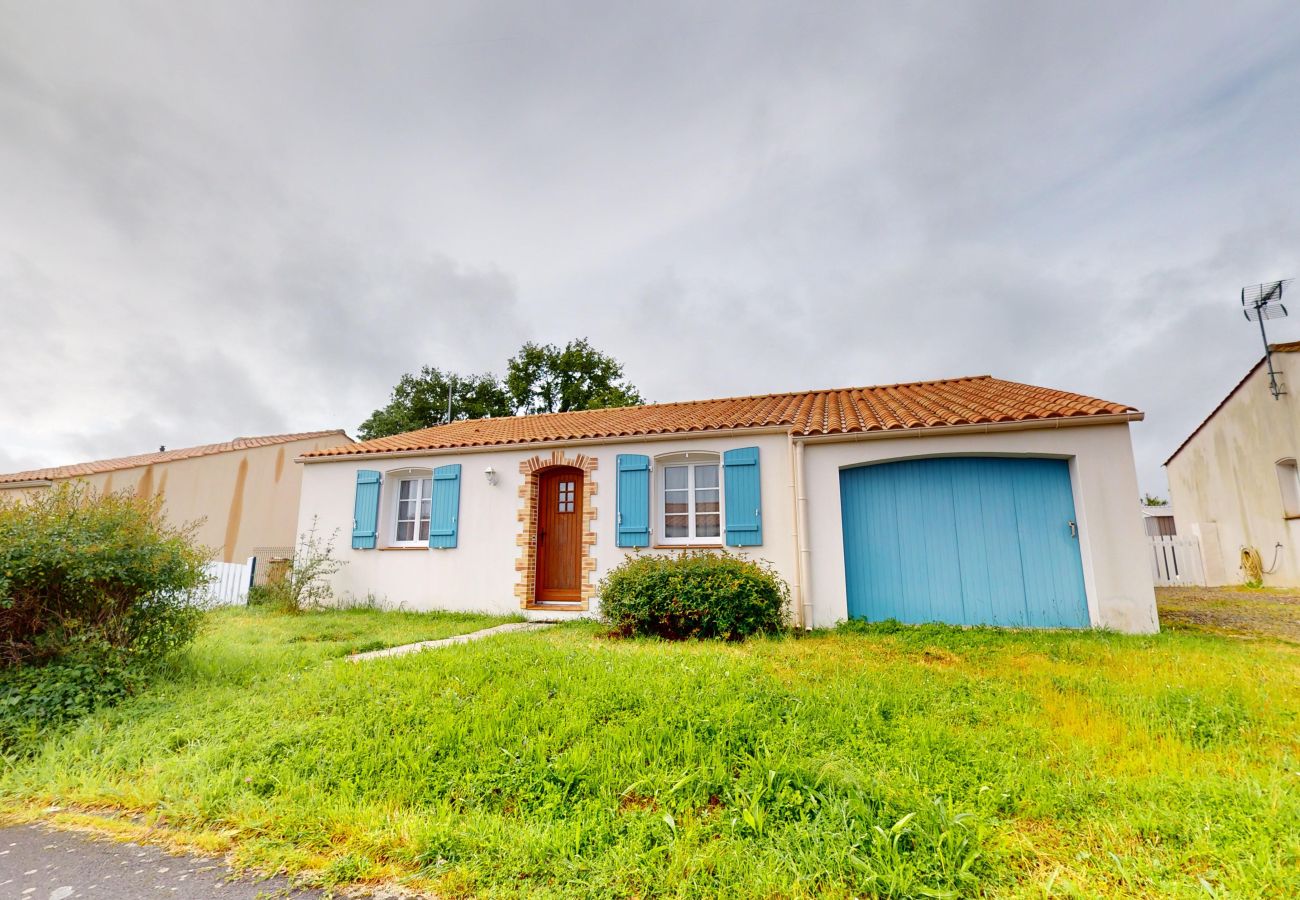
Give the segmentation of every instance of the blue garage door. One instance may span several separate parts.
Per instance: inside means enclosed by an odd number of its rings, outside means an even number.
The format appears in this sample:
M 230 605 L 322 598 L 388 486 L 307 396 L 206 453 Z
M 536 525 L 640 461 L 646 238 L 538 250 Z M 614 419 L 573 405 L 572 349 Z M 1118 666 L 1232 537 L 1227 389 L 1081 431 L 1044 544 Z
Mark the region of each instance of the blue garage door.
M 840 476 L 849 618 L 1034 627 L 1085 627 L 1089 625 L 1068 463 L 1062 460 L 965 457 L 912 460 L 842 470 Z

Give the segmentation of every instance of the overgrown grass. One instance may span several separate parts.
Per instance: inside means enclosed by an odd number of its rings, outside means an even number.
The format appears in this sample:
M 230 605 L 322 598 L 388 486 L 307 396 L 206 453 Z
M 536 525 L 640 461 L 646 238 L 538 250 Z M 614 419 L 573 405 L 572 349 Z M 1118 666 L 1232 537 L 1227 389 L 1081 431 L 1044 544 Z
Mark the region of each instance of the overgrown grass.
M 309 873 L 323 883 L 400 878 L 449 896 L 1019 896 L 1300 895 L 1300 648 L 1186 633 L 1154 637 L 867 627 L 735 645 L 607 640 L 594 626 L 572 625 L 359 665 L 336 660 L 345 649 L 430 637 L 395 614 L 332 613 L 280 618 L 221 615 L 176 681 L 86 722 L 0 777 L 0 794 L 11 811 L 56 803 L 139 810 L 185 832 L 219 836 L 247 864 Z

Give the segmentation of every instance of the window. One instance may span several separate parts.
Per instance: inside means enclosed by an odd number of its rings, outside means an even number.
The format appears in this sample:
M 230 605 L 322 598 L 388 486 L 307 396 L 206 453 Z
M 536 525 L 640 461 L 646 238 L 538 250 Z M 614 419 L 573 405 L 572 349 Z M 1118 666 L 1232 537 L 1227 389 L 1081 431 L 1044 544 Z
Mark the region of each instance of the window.
M 722 501 L 720 485 L 720 465 L 716 454 L 693 454 L 659 460 L 661 523 L 661 542 L 666 544 L 721 543 L 722 529 Z
M 1284 517 L 1289 518 L 1300 517 L 1300 471 L 1294 458 L 1288 458 L 1277 462 L 1276 469 L 1281 495 Z
M 396 494 L 394 544 L 412 544 L 427 543 L 429 536 L 432 489 L 432 477 L 404 477 L 399 480 Z
M 558 512 L 563 513 L 571 513 L 575 511 L 574 504 L 575 481 L 560 481 L 558 487 Z

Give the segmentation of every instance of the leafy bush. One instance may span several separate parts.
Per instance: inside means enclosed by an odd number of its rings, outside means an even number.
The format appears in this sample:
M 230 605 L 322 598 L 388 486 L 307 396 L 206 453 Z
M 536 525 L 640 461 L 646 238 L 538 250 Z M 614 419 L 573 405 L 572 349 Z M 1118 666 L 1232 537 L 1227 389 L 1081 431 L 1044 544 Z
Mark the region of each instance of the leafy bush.
M 161 513 L 161 498 L 143 499 L 128 491 L 103 495 L 79 485 L 64 484 L 38 495 L 0 503 L 0 666 L 41 663 L 64 655 L 120 651 L 139 657 L 159 658 L 188 644 L 195 635 L 203 612 L 194 604 L 194 591 L 204 583 L 207 552 L 193 541 L 193 526 L 178 527 L 167 522 Z
M 65 656 L 42 665 L 27 665 L 0 670 L 0 752 L 33 745 L 43 732 L 86 715 L 98 707 L 118 702 L 139 688 L 147 678 L 148 667 L 138 663 L 134 664 L 120 653 L 102 652 L 82 652 Z
M 329 605 L 333 595 L 328 579 L 347 563 L 334 557 L 334 545 L 338 535 L 337 528 L 327 541 L 317 535 L 315 518 L 309 531 L 301 535 L 291 563 L 285 570 L 276 573 L 267 583 L 249 588 L 248 605 L 264 605 L 278 612 L 295 613 Z
M 679 555 L 630 557 L 606 575 L 599 587 L 602 616 L 620 635 L 651 635 L 671 639 L 702 638 L 742 639 L 753 634 L 778 632 L 785 628 L 789 591 L 786 584 L 767 562 L 746 560 L 729 554 L 700 551 Z

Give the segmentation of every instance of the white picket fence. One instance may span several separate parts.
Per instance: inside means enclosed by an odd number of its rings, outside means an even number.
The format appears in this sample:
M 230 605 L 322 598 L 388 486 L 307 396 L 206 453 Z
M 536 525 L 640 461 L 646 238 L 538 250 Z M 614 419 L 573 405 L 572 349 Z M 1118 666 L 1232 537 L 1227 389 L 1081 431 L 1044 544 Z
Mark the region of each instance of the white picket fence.
M 211 579 L 206 590 L 206 604 L 211 605 L 234 605 L 247 603 L 249 586 L 252 582 L 255 566 L 255 557 L 251 557 L 244 563 L 211 562 L 204 568 Z
M 1156 586 L 1205 585 L 1205 576 L 1199 541 L 1194 537 L 1162 536 L 1148 536 L 1153 579 Z

